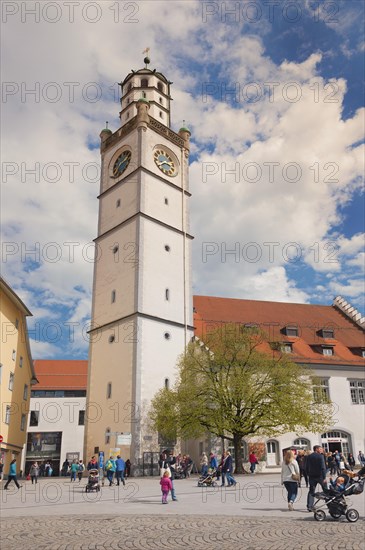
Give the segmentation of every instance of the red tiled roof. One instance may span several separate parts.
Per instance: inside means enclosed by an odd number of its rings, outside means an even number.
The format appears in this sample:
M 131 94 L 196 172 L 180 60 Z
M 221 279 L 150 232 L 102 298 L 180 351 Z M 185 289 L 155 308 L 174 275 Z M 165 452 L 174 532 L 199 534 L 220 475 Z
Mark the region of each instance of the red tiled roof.
M 35 373 L 39 382 L 35 387 L 36 390 L 41 390 L 45 389 L 54 390 L 87 390 L 87 384 L 88 360 L 34 360 Z
M 365 362 L 360 353 L 360 349 L 365 347 L 364 331 L 339 310 L 333 306 L 272 302 L 202 296 L 193 296 L 195 335 L 204 341 L 204 335 L 215 327 L 225 323 L 250 324 L 257 325 L 268 333 L 270 342 L 291 342 L 293 347 L 292 358 L 295 362 L 317 364 L 343 364 L 364 366 Z M 283 334 L 282 329 L 287 326 L 298 326 L 298 337 L 294 337 Z M 334 339 L 322 338 L 319 333 L 322 328 L 332 328 L 334 332 Z M 329 356 L 321 354 L 322 346 L 326 347 L 333 346 L 334 354 Z M 267 344 L 266 351 L 273 352 Z

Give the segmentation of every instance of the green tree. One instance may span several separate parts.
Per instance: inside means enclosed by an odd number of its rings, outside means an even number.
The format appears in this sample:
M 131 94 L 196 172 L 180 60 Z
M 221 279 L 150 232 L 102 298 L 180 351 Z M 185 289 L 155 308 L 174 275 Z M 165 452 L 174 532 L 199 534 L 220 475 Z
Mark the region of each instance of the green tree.
M 153 399 L 150 418 L 154 429 L 168 439 L 179 437 L 186 439 L 209 433 L 233 442 L 235 453 L 236 473 L 242 472 L 242 439 L 257 436 L 271 437 L 292 431 L 299 435 L 304 431 L 321 432 L 327 429 L 331 421 L 331 403 L 314 403 L 313 392 L 313 377 L 312 372 L 291 361 L 288 357 L 270 349 L 267 336 L 261 331 L 232 324 L 226 324 L 208 334 L 203 342 L 191 342 L 180 359 L 177 382 L 171 390 L 161 389 Z

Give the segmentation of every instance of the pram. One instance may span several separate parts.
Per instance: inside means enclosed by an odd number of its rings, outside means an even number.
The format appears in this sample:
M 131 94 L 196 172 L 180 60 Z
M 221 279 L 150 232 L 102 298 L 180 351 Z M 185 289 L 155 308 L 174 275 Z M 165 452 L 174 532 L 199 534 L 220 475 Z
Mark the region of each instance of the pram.
M 207 474 L 201 476 L 198 481 L 198 487 L 209 487 L 209 486 L 213 487 L 217 486 L 218 476 L 217 470 L 215 469 L 209 469 Z
M 342 474 L 342 476 L 345 480 L 345 489 L 341 492 L 332 487 L 326 491 L 317 493 L 313 496 L 317 499 L 314 503 L 314 518 L 318 521 L 324 521 L 326 518 L 326 513 L 322 508 L 326 506 L 330 515 L 335 519 L 340 519 L 343 514 L 349 522 L 356 522 L 359 518 L 359 514 L 357 510 L 353 508 L 348 508 L 346 497 L 363 493 L 364 487 L 365 479 L 354 480 L 349 478 L 349 476 Z M 316 505 L 321 501 L 325 502 L 319 506 Z
M 99 476 L 99 471 L 96 469 L 92 469 L 89 471 L 88 482 L 85 488 L 85 492 L 91 492 L 95 490 L 96 492 L 100 491 Z

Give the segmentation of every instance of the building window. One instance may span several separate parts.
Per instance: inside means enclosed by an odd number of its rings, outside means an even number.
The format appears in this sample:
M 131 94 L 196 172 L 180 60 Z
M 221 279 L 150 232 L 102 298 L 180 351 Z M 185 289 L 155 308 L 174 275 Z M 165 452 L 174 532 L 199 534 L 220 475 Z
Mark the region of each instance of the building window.
M 116 291 L 114 290 L 112 290 L 111 295 L 111 303 L 115 303 L 116 299 Z
M 19 321 L 16 317 L 15 324 L 15 328 L 18 329 L 19 325 Z
M 163 118 L 163 114 L 162 111 L 159 111 L 159 114 L 160 118 Z
M 329 379 L 316 379 L 313 383 L 313 390 L 314 402 L 317 403 L 326 403 L 330 402 L 329 389 Z
M 284 332 L 287 336 L 291 336 L 296 337 L 298 336 L 298 328 L 295 326 L 287 326 L 284 328 Z
M 165 205 L 168 205 L 169 204 L 168 200 L 169 199 L 165 197 L 164 201 Z
M 39 418 L 39 411 L 31 411 L 30 414 L 30 426 L 32 427 L 36 427 L 38 426 Z
M 364 359 L 365 357 L 365 349 L 362 349 L 361 351 L 361 355 Z
M 167 340 L 168 340 L 172 337 L 171 336 L 169 332 L 165 332 L 164 334 L 164 338 Z
M 14 382 L 14 373 L 10 372 L 9 378 L 9 382 L 8 389 L 12 391 L 13 390 Z
M 161 97 L 159 97 L 159 100 L 160 104 L 163 104 L 163 101 Z
M 160 92 L 164 92 L 164 88 L 161 82 L 158 82 L 157 85 L 157 87 Z
M 112 395 L 112 383 L 109 382 L 107 385 L 107 399 L 110 399 Z
M 168 378 L 165 378 L 164 385 L 165 385 L 165 389 L 169 390 L 170 384 L 170 382 Z
M 25 384 L 24 387 L 23 396 L 23 400 L 27 400 L 28 398 L 28 385 Z
M 8 404 L 6 407 L 5 418 L 5 424 L 10 424 L 10 412 L 11 408 Z
M 141 79 L 141 87 L 148 87 L 148 79 Z
M 114 245 L 112 250 L 114 255 L 118 253 L 119 250 L 119 246 L 118 245 Z
M 20 356 L 19 363 L 19 367 L 21 367 L 22 369 L 23 365 L 23 358 L 24 357 Z
M 169 288 L 165 289 L 165 300 L 168 301 L 169 301 L 169 295 L 170 297 L 169 293 L 169 289 L 167 289 Z
M 116 206 L 117 208 L 121 206 L 121 199 L 117 199 L 116 204 Z
M 286 343 L 281 345 L 281 349 L 282 353 L 292 353 L 293 349 L 292 348 L 292 344 L 288 343 Z
M 333 339 L 334 337 L 334 330 L 332 329 L 327 328 L 323 328 L 321 332 L 322 332 L 322 337 L 326 339 Z
M 127 90 L 128 92 L 131 91 L 133 85 L 132 81 L 131 83 L 129 83 Z
M 351 400 L 353 404 L 365 404 L 365 381 L 361 380 L 350 380 L 350 388 Z
M 302 438 L 299 438 L 295 439 L 293 444 L 296 446 L 300 446 L 303 450 L 310 450 L 310 441 L 306 439 Z
M 78 421 L 78 425 L 84 426 L 85 422 L 85 410 L 80 410 L 79 413 Z
M 12 353 L 12 360 L 15 361 L 16 359 L 16 350 L 13 350 Z
M 128 111 L 126 114 L 126 120 L 130 119 L 129 118 L 130 114 Z
M 109 343 L 113 343 L 115 341 L 115 337 L 114 335 L 110 335 L 108 339 Z
M 335 353 L 332 352 L 334 352 L 333 347 L 323 347 L 322 350 L 323 355 L 327 356 L 331 356 Z
M 105 439 L 105 444 L 110 444 L 110 428 L 108 427 L 106 428 Z
M 26 426 L 26 416 L 27 415 L 23 414 L 21 416 L 21 425 L 20 427 L 21 431 L 24 431 Z
M 165 247 L 165 251 L 170 252 L 170 246 L 169 245 L 165 245 L 164 249 Z

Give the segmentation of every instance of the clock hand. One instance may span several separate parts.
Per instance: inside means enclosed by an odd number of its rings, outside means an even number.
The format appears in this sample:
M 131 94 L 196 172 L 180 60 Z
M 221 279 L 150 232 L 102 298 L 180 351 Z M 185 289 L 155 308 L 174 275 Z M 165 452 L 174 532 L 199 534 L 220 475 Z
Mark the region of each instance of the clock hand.
M 165 160 L 161 162 L 158 162 L 157 165 L 159 167 L 164 164 L 168 164 L 166 165 L 170 166 L 172 165 L 172 162 L 167 162 L 169 161 Z

